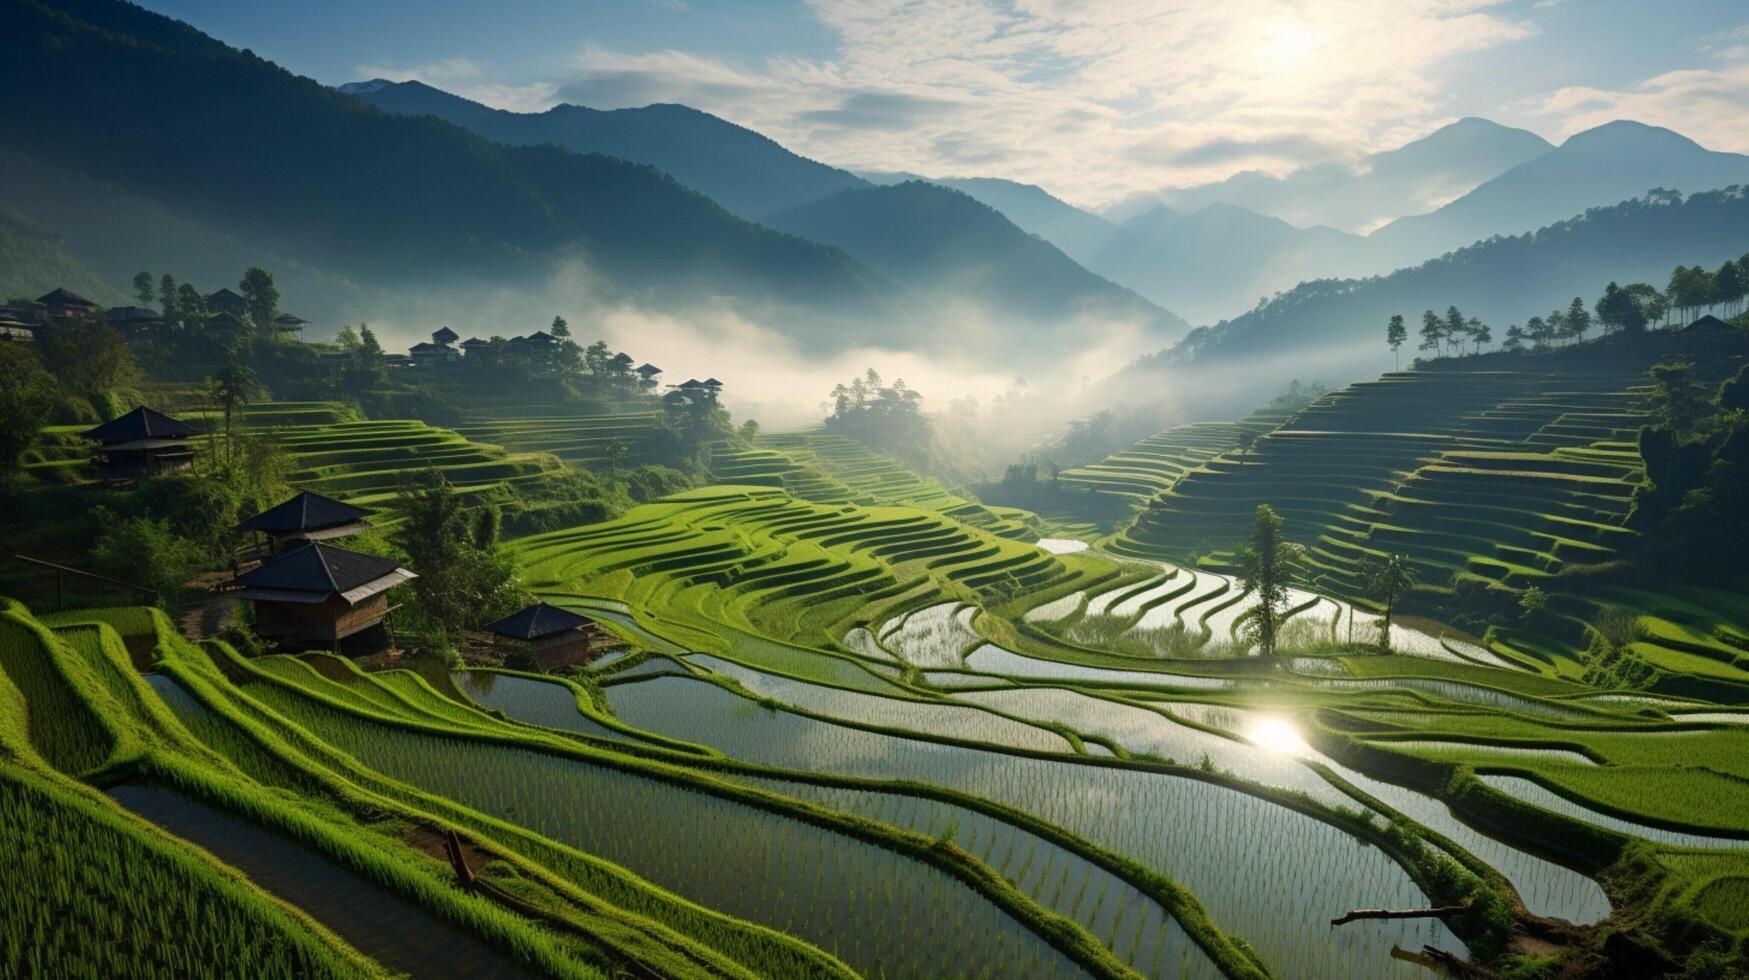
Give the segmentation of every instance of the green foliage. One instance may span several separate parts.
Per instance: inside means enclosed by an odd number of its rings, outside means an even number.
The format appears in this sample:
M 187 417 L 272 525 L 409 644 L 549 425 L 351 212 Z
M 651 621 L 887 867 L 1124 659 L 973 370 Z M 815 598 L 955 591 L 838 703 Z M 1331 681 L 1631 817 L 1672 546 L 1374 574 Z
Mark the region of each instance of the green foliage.
M 1273 657 L 1296 565 L 1304 551 L 1302 546 L 1286 541 L 1283 536 L 1284 522 L 1268 504 L 1259 504 L 1250 540 L 1235 547 L 1235 560 L 1240 570 L 1239 579 L 1254 601 L 1254 611 L 1241 625 L 1241 634 L 1256 642 L 1262 657 Z
M 124 338 L 114 329 L 97 319 L 74 319 L 44 331 L 38 341 L 45 362 L 62 384 L 64 391 L 96 401 L 107 398 L 115 390 L 135 387 L 142 378 L 142 374 Z
M 168 518 L 127 517 L 111 514 L 98 514 L 98 522 L 103 528 L 92 545 L 90 554 L 93 565 L 101 572 L 114 578 L 154 590 L 167 602 L 178 596 L 186 584 L 203 565 L 204 554 L 199 543 L 174 531 Z
M 29 345 L 0 341 L 0 496 L 11 490 L 21 454 L 36 441 L 38 431 L 49 419 L 58 395 L 54 378 L 43 368 Z
M 418 576 L 410 586 L 413 596 L 411 618 L 432 645 L 445 648 L 458 632 L 513 612 L 518 600 L 511 560 L 491 540 L 482 545 L 470 530 L 470 517 L 463 500 L 440 473 L 431 471 L 406 479 L 393 506 L 396 522 L 390 538 L 405 553 Z
M 1365 587 L 1370 597 L 1378 601 L 1382 608 L 1379 630 L 1379 644 L 1386 652 L 1390 652 L 1392 619 L 1397 603 L 1416 584 L 1417 574 L 1404 555 L 1393 553 L 1371 564 L 1365 572 Z
M 919 469 L 927 471 L 938 466 L 939 446 L 931 421 L 921 411 L 923 396 L 899 379 L 888 387 L 876 371 L 871 368 L 847 384 L 839 384 L 832 391 L 833 412 L 824 421 L 824 430 L 852 437 L 877 451 L 891 455 Z

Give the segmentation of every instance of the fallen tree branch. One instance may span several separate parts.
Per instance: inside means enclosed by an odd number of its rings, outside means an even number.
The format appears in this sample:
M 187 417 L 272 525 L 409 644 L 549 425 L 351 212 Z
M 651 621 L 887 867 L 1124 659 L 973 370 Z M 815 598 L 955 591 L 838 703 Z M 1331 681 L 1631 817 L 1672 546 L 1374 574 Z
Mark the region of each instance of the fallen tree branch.
M 1357 909 L 1331 921 L 1331 926 L 1338 926 L 1354 921 L 1366 919 L 1398 919 L 1436 917 L 1465 911 L 1468 906 L 1460 905 L 1398 910 L 1388 909 Z

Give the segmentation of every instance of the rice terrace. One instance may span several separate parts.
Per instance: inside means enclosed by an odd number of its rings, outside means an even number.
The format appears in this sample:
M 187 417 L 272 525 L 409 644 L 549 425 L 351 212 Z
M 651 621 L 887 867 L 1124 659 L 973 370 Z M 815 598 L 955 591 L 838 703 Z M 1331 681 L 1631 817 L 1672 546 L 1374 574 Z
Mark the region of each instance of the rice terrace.
M 0 0 L 0 639 L 0 977 L 1153 978 L 1749 978 L 1749 150 L 1741 9 L 1695 0 L 1665 21 L 1633 4 L 1432 3 L 1087 5 L 659 4 L 230 5 L 191 0 Z

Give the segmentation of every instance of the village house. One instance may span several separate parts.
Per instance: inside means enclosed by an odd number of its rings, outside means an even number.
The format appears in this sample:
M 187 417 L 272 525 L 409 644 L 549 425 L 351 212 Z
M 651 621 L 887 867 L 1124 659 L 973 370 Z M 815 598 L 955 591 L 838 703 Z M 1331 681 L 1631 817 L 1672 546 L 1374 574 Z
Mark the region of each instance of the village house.
M 312 541 L 299 544 L 238 577 L 239 596 L 253 604 L 255 634 L 285 647 L 299 649 L 317 648 L 338 649 L 342 641 L 381 625 L 390 611 L 387 591 L 417 577 L 393 559 L 353 552 Z
M 499 638 L 497 642 L 509 644 L 513 659 L 527 661 L 530 666 L 545 671 L 572 664 L 587 663 L 605 640 L 606 634 L 593 620 L 573 612 L 540 601 L 504 618 L 485 625 L 483 629 Z
M 297 340 L 301 339 L 303 328 L 308 325 L 309 321 L 289 313 L 281 312 L 272 320 L 272 330 L 279 338 L 287 340 Z
M 228 288 L 222 288 L 205 296 L 204 301 L 205 310 L 209 314 L 231 313 L 242 318 L 248 311 L 247 301 L 239 294 Z
M 83 433 L 86 438 L 97 440 L 100 444 L 93 452 L 93 460 L 104 477 L 112 481 L 133 480 L 192 468 L 195 452 L 188 439 L 202 430 L 143 406 Z
M 236 530 L 262 534 L 274 542 L 274 552 L 281 552 L 304 542 L 313 541 L 333 541 L 371 528 L 368 511 L 320 494 L 301 492 L 295 496 L 238 524 Z
M 101 311 L 98 304 L 65 288 L 58 288 L 36 299 L 36 303 L 45 317 L 68 319 L 77 319 L 94 317 Z

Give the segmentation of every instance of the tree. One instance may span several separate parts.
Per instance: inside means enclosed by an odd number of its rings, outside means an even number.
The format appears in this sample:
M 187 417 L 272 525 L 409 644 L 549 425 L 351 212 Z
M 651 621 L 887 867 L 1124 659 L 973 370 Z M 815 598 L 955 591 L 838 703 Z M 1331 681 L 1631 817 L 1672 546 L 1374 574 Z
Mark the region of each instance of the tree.
M 49 421 L 58 393 L 54 378 L 43 369 L 30 345 L 0 341 L 0 495 L 11 490 L 21 454 L 33 444 L 41 427 Z
M 1518 602 L 1521 618 L 1528 620 L 1533 620 L 1539 617 L 1547 607 L 1548 599 L 1546 592 L 1537 586 L 1529 586 L 1520 596 Z
M 223 430 L 226 438 L 227 456 L 235 457 L 237 444 L 234 435 L 234 420 L 237 410 L 251 401 L 260 390 L 259 380 L 254 371 L 238 358 L 235 351 L 231 351 L 220 370 L 207 379 L 207 389 L 212 399 L 220 405 L 223 415 Z
M 168 272 L 161 276 L 158 286 L 158 294 L 161 312 L 167 322 L 174 322 L 177 318 L 176 300 L 178 295 L 175 280 Z
M 1646 312 L 1636 295 L 1620 287 L 1612 280 L 1606 287 L 1603 295 L 1594 304 L 1596 316 L 1606 332 L 1620 332 L 1628 334 L 1638 334 L 1643 332 L 1647 321 Z
M 569 338 L 571 335 L 567 320 L 561 315 L 555 315 L 551 323 L 550 332 L 554 337 L 562 339 Z
M 1517 324 L 1511 324 L 1505 332 L 1505 340 L 1502 346 L 1503 350 L 1513 353 L 1520 353 L 1525 347 L 1527 332 Z
M 1525 332 L 1526 336 L 1530 339 L 1534 350 L 1540 351 L 1548 349 L 1552 331 L 1548 323 L 1541 316 L 1533 316 L 1527 322 Z
M 89 399 L 96 405 L 107 401 L 111 393 L 137 384 L 141 376 L 140 370 L 123 337 L 115 330 L 99 320 L 76 319 L 55 325 L 54 329 L 43 332 L 38 341 L 44 361 L 58 378 L 65 392 Z
M 185 327 L 191 330 L 199 329 L 203 324 L 206 312 L 204 296 L 191 283 L 183 282 L 177 289 L 176 309 L 179 320 Z
M 1700 266 L 1690 268 L 1679 265 L 1673 270 L 1667 292 L 1671 305 L 1676 308 L 1682 320 L 1686 322 L 1693 319 L 1700 309 L 1714 303 L 1715 284 L 1713 275 Z
M 1418 349 L 1425 351 L 1431 350 L 1437 353 L 1440 349 L 1443 336 L 1443 325 L 1441 319 L 1430 309 L 1424 312 L 1422 324 L 1418 334 L 1421 339 Z
M 429 630 L 428 641 L 446 647 L 454 634 L 512 611 L 517 603 L 513 565 L 495 542 L 496 529 L 488 533 L 480 518 L 470 519 L 462 498 L 440 472 L 433 470 L 405 478 L 392 508 L 397 520 L 390 537 L 405 554 L 418 577 L 412 583 L 414 620 Z
M 1396 602 L 1415 584 L 1417 575 L 1403 554 L 1391 554 L 1371 567 L 1366 575 L 1365 584 L 1369 595 L 1383 605 L 1383 613 L 1379 624 L 1380 636 L 1380 646 L 1387 652 L 1391 650 L 1390 632 Z
M 1479 354 L 1482 348 L 1492 344 L 1493 339 L 1491 327 L 1476 318 L 1471 318 L 1468 322 L 1469 333 L 1475 345 L 1474 352 Z
M 603 450 L 603 454 L 608 464 L 610 473 L 617 473 L 630 452 L 630 446 L 622 439 L 617 437 L 608 441 Z
M 136 296 L 143 305 L 150 305 L 155 299 L 153 278 L 149 272 L 141 271 L 134 276 L 132 280 Z
M 1563 324 L 1564 332 L 1576 341 L 1582 341 L 1585 333 L 1589 331 L 1592 324 L 1591 315 L 1586 309 L 1581 298 L 1576 296 L 1572 300 L 1565 316 Z
M 1442 335 L 1452 346 L 1453 354 L 1461 356 L 1462 350 L 1461 344 L 1470 333 L 1470 323 L 1456 306 L 1452 305 L 1448 307 L 1442 327 Z
M 1255 604 L 1243 626 L 1246 637 L 1257 642 L 1261 656 L 1273 658 L 1295 564 L 1304 549 L 1283 539 L 1283 521 L 1268 504 L 1259 504 L 1251 537 L 1235 549 L 1235 557 L 1240 569 L 1239 579 L 1245 589 L 1253 595 Z
M 1256 429 L 1247 428 L 1241 430 L 1238 435 L 1238 448 L 1243 456 L 1249 456 L 1253 451 L 1260 434 Z
M 249 316 L 257 330 L 263 335 L 270 335 L 275 317 L 279 314 L 278 306 L 281 296 L 271 273 L 259 267 L 250 267 L 243 275 L 239 285 L 239 291 L 244 298 Z
M 1671 432 L 1679 439 L 1685 439 L 1694 434 L 1711 407 L 1709 393 L 1705 385 L 1696 377 L 1692 363 L 1678 361 L 1656 364 L 1649 370 L 1652 386 L 1647 405 L 1649 413 L 1658 426 Z
M 1739 304 L 1749 293 L 1749 271 L 1738 263 L 1726 260 L 1713 276 L 1714 286 L 1714 301 L 1725 305 L 1725 312 L 1728 317 L 1741 310 Z
M 345 324 L 337 332 L 335 340 L 336 345 L 344 352 L 355 353 L 361 349 L 362 344 L 356 329 L 349 324 Z
M 1390 317 L 1386 332 L 1387 344 L 1392 351 L 1394 356 L 1396 369 L 1400 369 L 1400 358 L 1399 349 L 1407 341 L 1407 331 L 1404 318 L 1401 314 L 1395 314 Z

